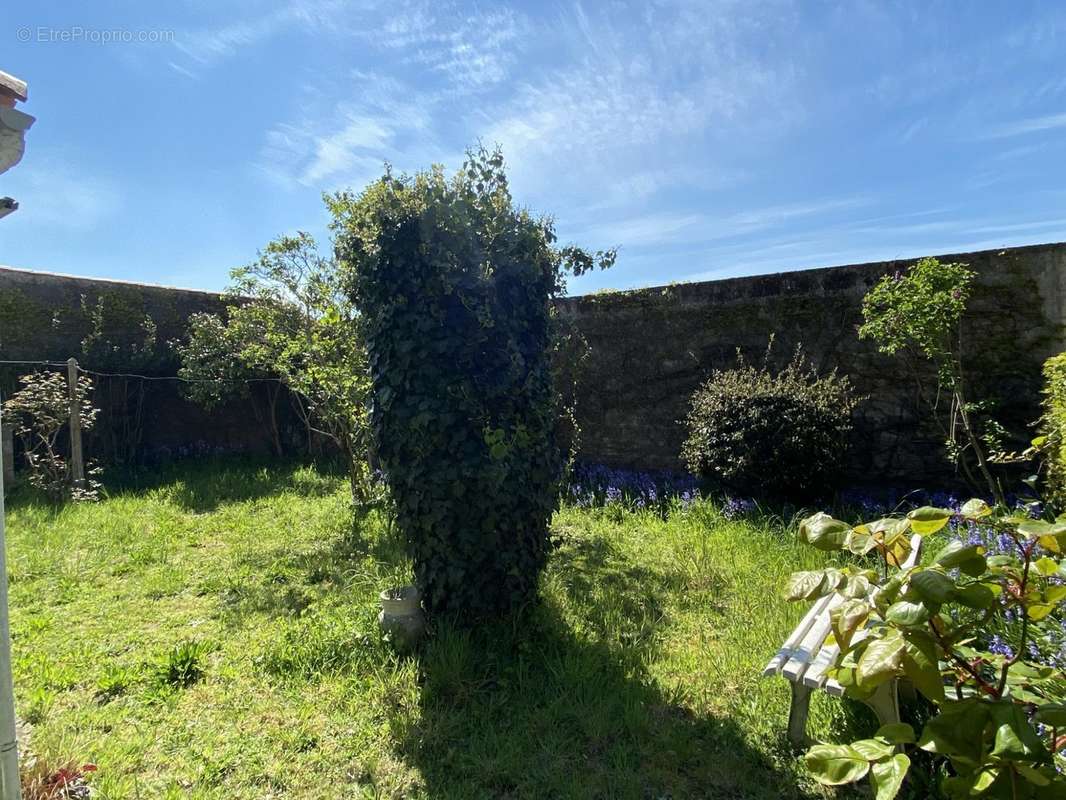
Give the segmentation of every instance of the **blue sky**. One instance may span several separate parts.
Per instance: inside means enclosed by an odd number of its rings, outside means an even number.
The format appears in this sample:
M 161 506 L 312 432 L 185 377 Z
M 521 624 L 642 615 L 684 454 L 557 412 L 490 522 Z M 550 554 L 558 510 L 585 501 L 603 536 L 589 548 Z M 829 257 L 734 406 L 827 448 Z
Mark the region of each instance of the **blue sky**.
M 22 163 L 0 178 L 0 193 L 20 200 L 20 211 L 0 221 L 0 263 L 27 268 L 216 289 L 270 237 L 298 229 L 326 235 L 321 192 L 362 185 L 380 174 L 383 160 L 409 171 L 437 161 L 454 168 L 470 143 L 502 144 L 518 201 L 555 216 L 562 239 L 591 247 L 621 246 L 616 269 L 572 282 L 572 292 L 619 288 L 1066 239 L 1066 4 L 1059 2 L 769 2 L 499 3 L 191 0 L 161 3 L 96 1 L 5 4 L 0 13 L 0 68 L 29 81 L 30 101 L 22 109 L 37 116 Z

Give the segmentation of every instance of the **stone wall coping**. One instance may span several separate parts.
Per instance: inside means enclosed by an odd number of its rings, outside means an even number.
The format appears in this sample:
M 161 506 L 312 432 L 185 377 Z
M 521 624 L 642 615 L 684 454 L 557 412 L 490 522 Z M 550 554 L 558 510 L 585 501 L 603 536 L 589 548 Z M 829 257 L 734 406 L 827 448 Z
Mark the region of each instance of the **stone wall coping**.
M 791 292 L 806 292 L 830 279 L 836 286 L 830 287 L 835 291 L 858 288 L 858 283 L 845 284 L 837 280 L 850 274 L 859 278 L 876 277 L 892 269 L 902 269 L 926 256 L 917 257 L 798 269 L 703 281 L 685 281 L 668 284 L 630 289 L 603 291 L 580 295 L 572 295 L 561 299 L 560 304 L 566 311 L 574 311 L 579 307 L 588 307 L 600 300 L 608 302 L 649 299 L 656 295 L 663 296 L 669 294 L 674 300 L 701 299 L 708 297 L 746 299 L 756 294 L 760 296 L 776 295 Z M 930 256 L 944 262 L 979 260 L 1006 253 L 1028 254 L 1066 249 L 1066 242 L 1051 242 L 1036 244 Z
M 217 299 L 225 295 L 225 292 L 169 286 L 168 285 L 118 279 L 81 276 L 49 271 L 34 270 L 4 265 L 0 265 L 0 282 L 7 274 L 16 279 L 22 277 L 31 280 L 36 278 L 81 284 L 97 284 L 125 286 L 152 291 L 175 292 L 209 297 Z

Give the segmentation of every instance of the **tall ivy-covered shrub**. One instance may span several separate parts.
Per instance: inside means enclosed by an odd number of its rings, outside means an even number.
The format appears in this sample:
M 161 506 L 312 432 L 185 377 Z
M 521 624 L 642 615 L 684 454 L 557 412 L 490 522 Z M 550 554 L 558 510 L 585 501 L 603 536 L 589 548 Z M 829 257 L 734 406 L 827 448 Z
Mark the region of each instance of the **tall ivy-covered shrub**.
M 419 587 L 429 610 L 483 615 L 516 607 L 533 597 L 549 546 L 548 524 L 556 505 L 564 458 L 556 435 L 557 399 L 552 380 L 553 298 L 564 290 L 563 274 L 609 264 L 613 253 L 594 256 L 573 248 L 556 248 L 552 223 L 513 206 L 500 153 L 478 150 L 451 180 L 440 167 L 412 176 L 396 176 L 389 171 L 357 197 L 345 192 L 332 198 L 338 257 L 351 274 L 353 297 L 363 317 L 372 381 L 372 425 L 378 456 L 396 502 L 398 524 L 405 535 Z

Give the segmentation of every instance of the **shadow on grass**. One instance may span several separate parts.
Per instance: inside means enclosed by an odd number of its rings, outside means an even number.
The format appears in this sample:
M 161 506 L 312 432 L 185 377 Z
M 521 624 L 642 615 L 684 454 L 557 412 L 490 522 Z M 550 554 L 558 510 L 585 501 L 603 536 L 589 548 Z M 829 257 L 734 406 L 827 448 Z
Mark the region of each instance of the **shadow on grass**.
M 792 776 L 781 772 L 746 743 L 743 733 L 731 720 L 697 715 L 646 675 L 641 647 L 618 648 L 612 644 L 579 637 L 551 605 L 543 605 L 509 621 L 469 630 L 438 624 L 419 657 L 422 684 L 420 720 L 402 737 L 401 752 L 422 774 L 428 796 L 436 798 L 803 798 Z

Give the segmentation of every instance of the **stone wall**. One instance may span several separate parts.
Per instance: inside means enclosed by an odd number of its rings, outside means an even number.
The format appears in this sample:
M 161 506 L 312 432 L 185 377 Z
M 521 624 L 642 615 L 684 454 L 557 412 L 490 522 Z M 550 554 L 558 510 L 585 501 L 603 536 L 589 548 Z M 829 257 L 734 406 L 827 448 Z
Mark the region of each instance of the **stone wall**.
M 225 305 L 220 294 L 116 281 L 97 280 L 0 267 L 0 360 L 64 361 L 73 356 L 83 368 L 107 373 L 134 373 L 155 378 L 175 377 L 179 365 L 171 344 L 185 335 L 188 317 L 197 312 L 222 312 Z M 132 429 L 138 460 L 201 452 L 268 451 L 271 441 L 265 423 L 252 413 L 248 402 L 231 402 L 209 413 L 186 399 L 178 381 L 97 378 L 97 405 L 105 407 L 98 428 L 86 442 L 90 457 L 113 462 Z M 35 368 L 27 365 L 0 365 L 0 391 L 7 395 L 16 387 L 16 377 Z M 149 345 L 146 317 L 155 325 L 154 343 Z
M 856 423 L 856 442 L 848 461 L 849 478 L 856 483 L 873 478 L 911 484 L 951 481 L 952 473 L 942 456 L 942 435 L 929 424 L 920 391 L 935 394 L 935 379 L 927 371 L 919 382 L 900 360 L 880 355 L 871 344 L 857 340 L 861 298 L 880 276 L 905 268 L 911 261 L 889 261 L 567 298 L 559 303 L 592 345 L 578 396 L 583 459 L 639 468 L 677 468 L 683 433 L 681 424 L 691 393 L 712 370 L 733 365 L 738 347 L 748 358 L 760 358 L 774 335 L 773 361 L 782 362 L 800 345 L 820 370 L 838 369 L 851 377 L 864 399 Z M 188 316 L 197 311 L 220 311 L 224 305 L 218 294 L 0 268 L 0 359 L 64 360 L 74 355 L 85 368 L 113 371 L 131 358 L 139 374 L 174 376 L 178 365 L 167 343 L 183 337 Z M 1040 367 L 1046 357 L 1066 348 L 1066 244 L 1051 244 L 938 257 L 968 263 L 979 275 L 979 284 L 964 324 L 968 368 L 980 392 L 999 398 L 999 416 L 1024 444 L 1039 411 Z M 268 450 L 269 440 L 265 426 L 245 403 L 233 403 L 210 413 L 185 400 L 176 381 L 147 382 L 142 436 L 144 453 L 206 448 L 225 450 Z M 83 343 L 94 327 L 91 310 L 103 308 L 103 338 L 118 350 L 86 352 Z M 158 326 L 155 355 L 146 361 L 136 355 L 145 314 Z M 0 388 L 10 392 L 14 370 L 0 366 Z M 289 419 L 290 440 L 300 437 Z
M 837 369 L 850 376 L 864 399 L 857 416 L 855 440 L 847 469 L 850 481 L 891 480 L 907 486 L 950 481 L 953 473 L 943 458 L 942 435 L 931 425 L 920 398 L 920 388 L 935 398 L 935 378 L 926 371 L 920 383 L 899 359 L 884 356 L 856 336 L 863 294 L 882 276 L 905 268 L 912 261 L 889 261 L 567 298 L 562 305 L 592 346 L 579 393 L 579 420 L 582 430 L 582 458 L 620 466 L 676 468 L 684 433 L 681 425 L 692 391 L 715 369 L 733 365 L 738 348 L 750 359 L 760 359 L 774 335 L 773 361 L 787 360 L 798 344 L 821 370 Z M 1047 356 L 1066 348 L 1066 244 L 1050 244 L 993 251 L 940 255 L 940 261 L 963 261 L 979 273 L 979 284 L 964 323 L 966 366 L 978 387 L 1000 399 L 999 415 L 1024 444 L 1039 413 L 1040 365 Z

